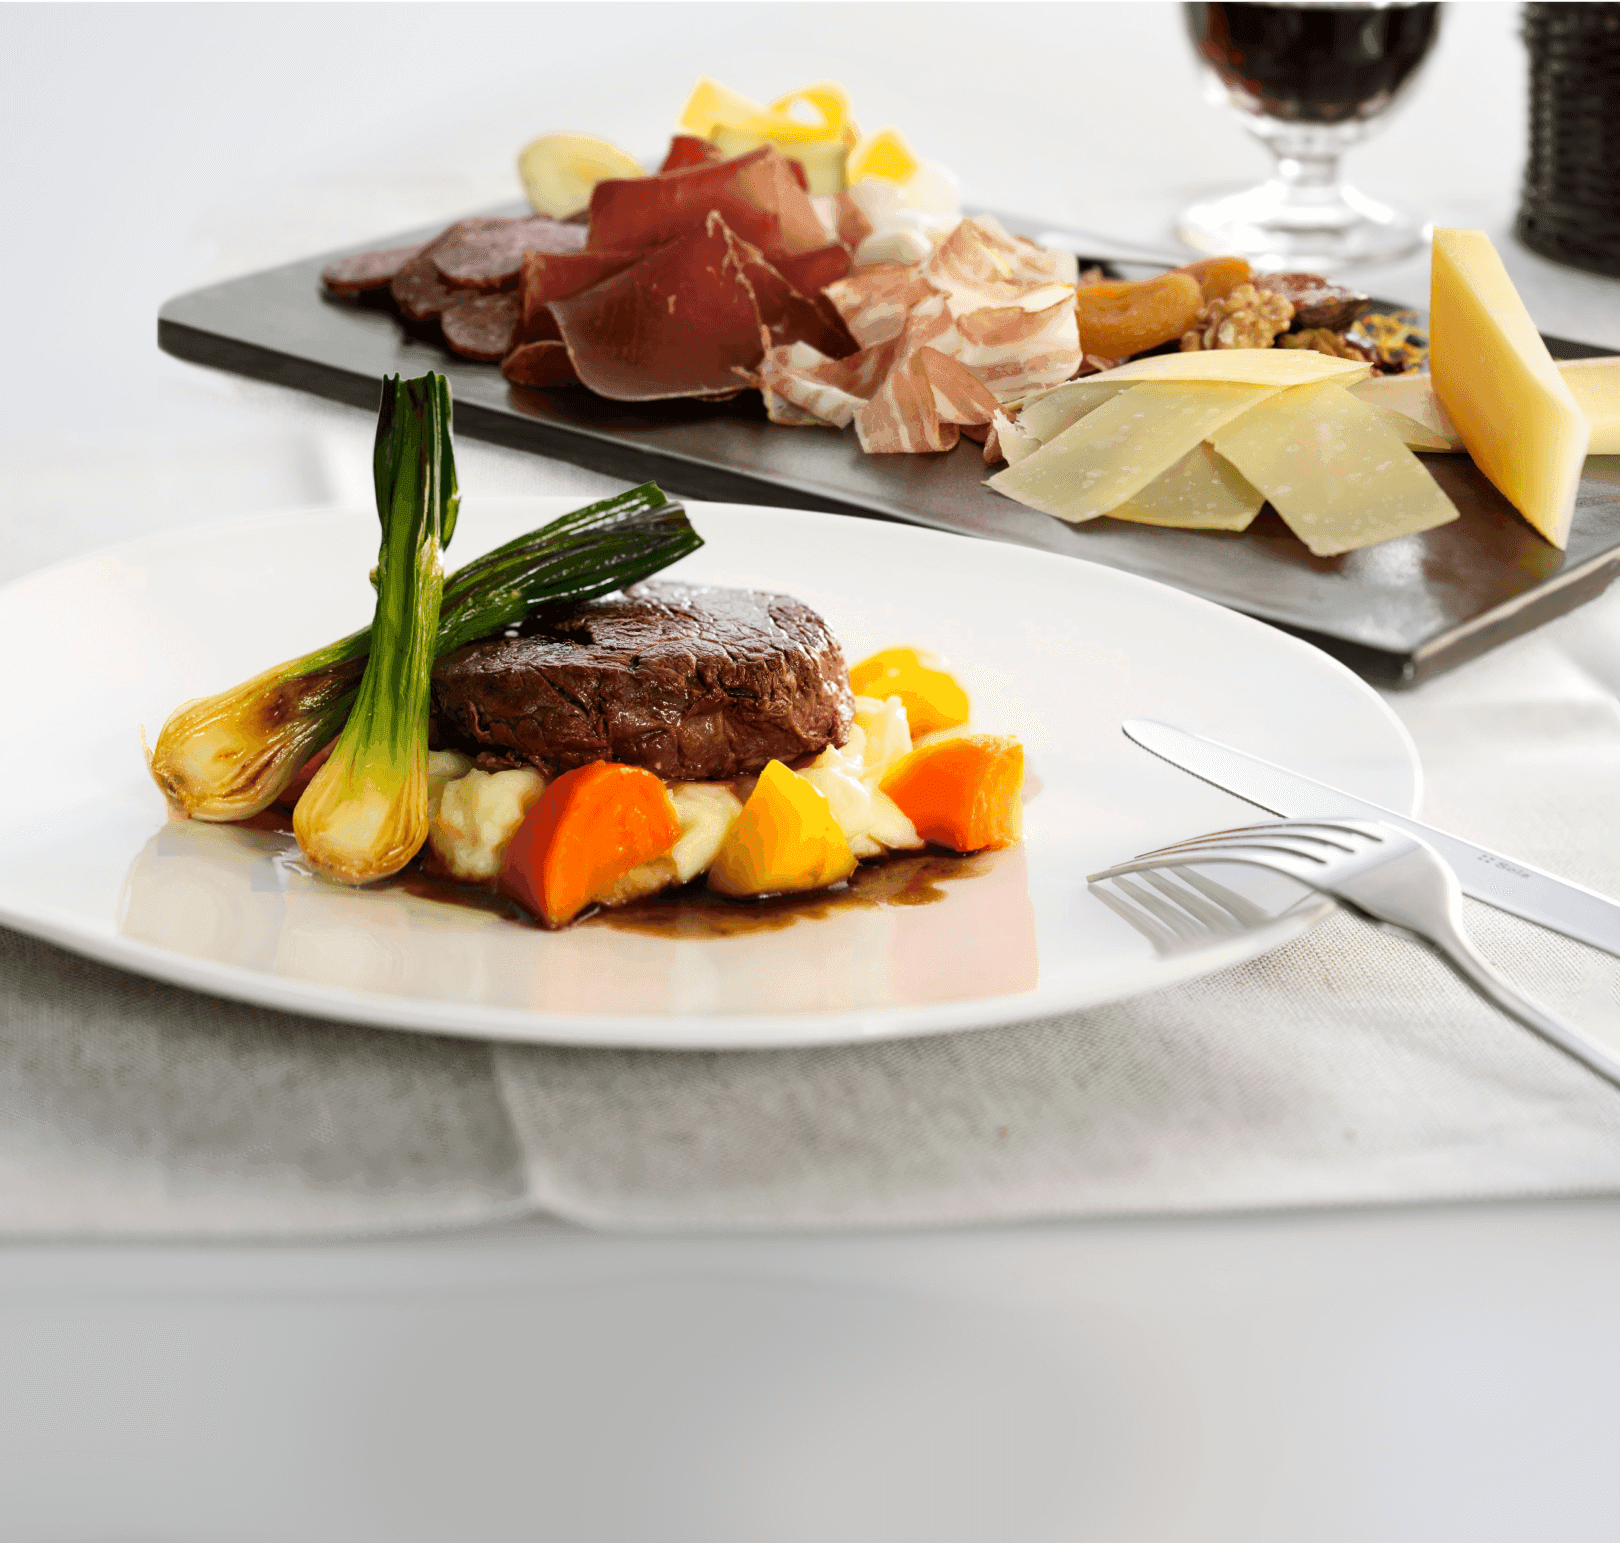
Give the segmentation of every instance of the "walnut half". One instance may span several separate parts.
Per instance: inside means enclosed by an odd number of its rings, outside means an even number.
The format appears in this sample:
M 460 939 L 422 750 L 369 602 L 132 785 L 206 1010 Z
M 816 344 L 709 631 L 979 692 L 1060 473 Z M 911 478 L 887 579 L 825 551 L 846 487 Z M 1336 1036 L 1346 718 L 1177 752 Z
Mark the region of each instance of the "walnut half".
M 1340 333 L 1327 328 L 1312 328 L 1290 333 L 1279 340 L 1279 347 L 1314 351 L 1336 357 L 1370 362 L 1370 351 L 1362 348 L 1347 339 Z
M 1275 338 L 1289 328 L 1295 309 L 1286 297 L 1271 291 L 1260 291 L 1252 283 L 1238 286 L 1223 298 L 1213 300 L 1200 312 L 1197 323 L 1181 337 L 1180 350 L 1255 348 L 1270 348 Z

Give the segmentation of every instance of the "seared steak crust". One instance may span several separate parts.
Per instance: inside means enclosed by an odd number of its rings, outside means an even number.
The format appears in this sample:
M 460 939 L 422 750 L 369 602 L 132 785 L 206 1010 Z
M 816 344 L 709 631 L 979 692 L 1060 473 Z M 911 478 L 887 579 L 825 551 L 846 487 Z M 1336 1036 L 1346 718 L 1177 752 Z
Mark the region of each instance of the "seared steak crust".
M 842 651 L 820 616 L 797 600 L 772 593 L 655 582 L 634 586 L 626 595 L 531 615 L 516 635 L 479 641 L 442 658 L 433 669 L 433 697 L 439 733 L 447 743 L 532 764 L 546 776 L 602 759 L 644 766 L 667 780 L 713 780 L 758 773 L 772 758 L 790 762 L 845 741 L 854 711 Z

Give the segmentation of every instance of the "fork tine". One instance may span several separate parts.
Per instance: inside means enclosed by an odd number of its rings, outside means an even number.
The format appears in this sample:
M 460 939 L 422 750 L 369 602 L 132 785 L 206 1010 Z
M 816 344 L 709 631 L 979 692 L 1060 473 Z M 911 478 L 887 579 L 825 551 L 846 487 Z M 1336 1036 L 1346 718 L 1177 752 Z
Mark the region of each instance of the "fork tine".
M 1281 871 L 1275 863 L 1256 857 L 1244 858 L 1232 854 L 1252 850 L 1286 856 L 1297 856 L 1281 848 L 1269 848 L 1257 842 L 1248 846 L 1235 845 L 1230 848 L 1202 846 L 1171 850 L 1164 853 L 1150 853 L 1086 876 L 1087 883 L 1097 883 L 1125 874 L 1143 872 L 1155 869 L 1186 866 L 1197 863 L 1217 861 L 1242 862 Z
M 1115 881 L 1115 886 L 1135 904 L 1155 917 L 1183 943 L 1197 941 L 1206 929 L 1186 912 L 1173 905 L 1146 885 L 1123 876 Z
M 1140 875 L 1139 887 L 1144 884 L 1157 890 L 1190 915 L 1207 930 L 1228 933 L 1240 930 L 1239 924 L 1231 913 L 1192 887 L 1163 873 L 1149 870 Z M 1116 885 L 1134 881 L 1122 877 Z
M 1354 853 L 1357 849 L 1354 845 L 1314 834 L 1314 830 L 1327 827 L 1305 827 L 1299 823 L 1277 824 L 1237 828 L 1233 830 L 1212 833 L 1139 855 L 1146 856 L 1177 851 L 1189 846 L 1200 846 L 1240 842 L 1249 837 L 1265 838 L 1274 843 L 1287 839 L 1310 842 L 1346 853 Z
M 1098 886 L 1092 892 L 1097 899 L 1148 939 L 1157 952 L 1164 954 L 1178 951 L 1185 941 L 1150 912 L 1104 886 Z

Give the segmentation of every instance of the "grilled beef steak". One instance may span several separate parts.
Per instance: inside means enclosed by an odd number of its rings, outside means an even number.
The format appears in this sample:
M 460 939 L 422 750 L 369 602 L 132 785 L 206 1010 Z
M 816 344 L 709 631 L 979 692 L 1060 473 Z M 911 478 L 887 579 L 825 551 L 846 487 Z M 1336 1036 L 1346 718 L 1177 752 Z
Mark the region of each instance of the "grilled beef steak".
M 514 636 L 481 640 L 444 657 L 433 668 L 433 699 L 439 735 L 449 745 L 533 765 L 547 776 L 603 758 L 646 767 L 667 780 L 711 780 L 756 773 L 772 758 L 790 762 L 844 741 L 854 713 L 846 666 L 838 643 L 815 611 L 790 597 L 769 593 L 655 582 L 634 586 L 626 595 L 533 614 Z

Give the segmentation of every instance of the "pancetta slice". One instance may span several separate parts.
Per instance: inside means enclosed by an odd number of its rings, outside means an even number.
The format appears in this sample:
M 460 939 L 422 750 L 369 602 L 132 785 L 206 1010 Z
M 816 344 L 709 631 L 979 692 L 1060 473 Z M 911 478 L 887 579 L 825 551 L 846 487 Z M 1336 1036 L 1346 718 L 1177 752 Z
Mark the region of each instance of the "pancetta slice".
M 862 450 L 870 454 L 934 452 L 953 449 L 959 440 L 959 423 L 990 423 L 996 406 L 994 399 L 964 366 L 933 348 L 924 345 L 893 368 L 874 397 L 855 414 L 855 422 Z
M 768 414 L 773 422 L 802 426 L 847 427 L 866 398 L 851 390 L 847 360 L 832 360 L 808 343 L 797 342 L 768 350 L 752 379 L 765 398 Z
M 953 313 L 960 315 L 977 309 L 1000 308 L 1019 303 L 1028 292 L 1046 286 L 1062 286 L 1072 291 L 1079 267 L 1073 253 L 1042 248 L 1024 238 L 1009 236 L 992 217 L 983 216 L 961 220 L 921 265 L 922 275 L 933 288 L 948 296 Z M 1057 297 L 1050 294 L 1024 303 L 1026 309 L 1046 309 Z
M 917 266 L 891 263 L 868 266 L 826 287 L 825 295 L 838 312 L 856 343 L 863 349 L 899 336 L 903 331 L 911 308 L 934 292 Z
M 1073 377 L 1081 365 L 1082 355 L 1072 291 L 1063 290 L 1060 298 L 1044 310 L 1032 311 L 1016 306 L 999 309 L 982 309 L 954 318 L 959 342 L 951 352 L 1004 403 L 1014 401 L 1036 388 L 1058 384 Z

